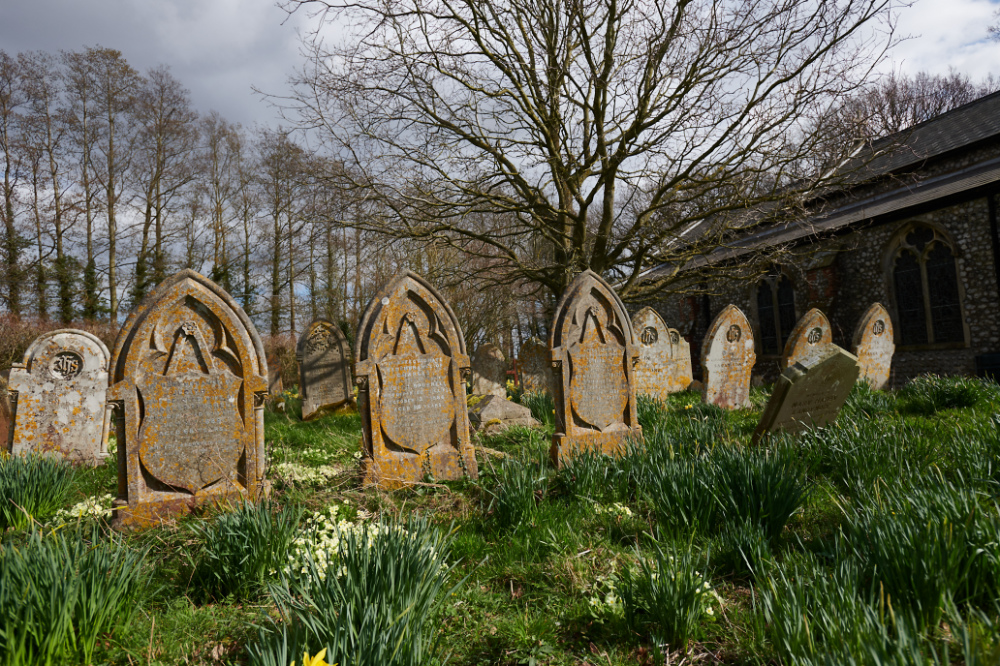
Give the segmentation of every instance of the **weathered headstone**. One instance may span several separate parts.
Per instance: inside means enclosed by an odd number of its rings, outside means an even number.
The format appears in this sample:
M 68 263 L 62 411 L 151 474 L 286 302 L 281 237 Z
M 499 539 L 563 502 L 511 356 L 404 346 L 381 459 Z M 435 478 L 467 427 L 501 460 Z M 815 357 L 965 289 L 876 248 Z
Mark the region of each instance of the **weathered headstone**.
M 730 304 L 715 318 L 703 342 L 702 355 L 704 398 L 705 403 L 715 404 L 725 409 L 748 407 L 751 372 L 756 360 L 752 330 L 746 316 L 734 305 Z
M 273 400 L 279 398 L 284 391 L 282 374 L 283 372 L 283 365 L 277 356 L 271 356 L 267 358 L 268 372 L 268 389 L 269 399 Z
M 493 344 L 487 343 L 480 346 L 472 358 L 472 395 L 493 395 L 506 399 L 506 377 L 507 365 L 506 360 L 500 348 Z
M 380 290 L 369 304 L 360 322 L 357 335 L 355 372 L 359 389 L 358 399 L 362 420 L 365 455 L 362 462 L 366 483 L 391 488 L 422 481 L 427 475 L 439 479 L 478 478 L 478 469 L 470 439 L 464 378 L 471 368 L 461 328 L 455 314 L 433 287 L 414 272 L 399 275 Z
M 346 338 L 341 330 L 329 321 L 318 319 L 310 324 L 299 339 L 296 354 L 299 362 L 300 392 L 302 399 L 302 420 L 309 420 L 328 410 L 342 406 L 354 398 L 350 367 L 350 349 Z
M 690 347 L 677 330 L 668 328 L 658 313 L 649 306 L 638 312 L 632 319 L 632 326 L 638 341 L 639 362 L 635 368 L 636 392 L 653 396 L 662 399 L 673 393 L 687 389 L 692 381 L 692 369 Z
M 881 303 L 874 303 L 866 311 L 859 322 L 853 336 L 853 350 L 858 359 L 859 376 L 870 384 L 873 389 L 882 389 L 888 384 L 895 347 L 894 340 L 894 331 L 890 315 L 886 308 Z
M 567 289 L 556 308 L 550 342 L 551 353 L 555 368 L 555 386 L 556 425 L 551 452 L 552 459 L 558 465 L 572 458 L 579 451 L 590 450 L 607 454 L 621 453 L 627 439 L 642 437 L 636 411 L 634 367 L 638 357 L 631 322 L 620 299 L 611 286 L 597 274 L 588 270 L 579 275 Z
M 118 491 L 116 525 L 124 527 L 150 526 L 171 515 L 206 503 L 256 499 L 265 494 L 263 409 L 268 373 L 263 346 L 254 325 L 232 297 L 208 278 L 188 269 L 164 281 L 130 314 L 118 336 L 112 358 L 109 397 L 120 410 L 118 433 Z
M 109 352 L 101 340 L 87 332 L 70 329 L 62 329 L 40 335 L 27 349 L 23 363 L 14 365 L 9 376 L 9 391 L 16 395 L 15 423 L 11 449 L 12 454 L 40 453 L 51 454 L 71 462 L 96 465 L 106 457 L 109 416 L 106 405 Z
M 9 452 L 11 444 L 11 439 L 13 435 L 13 413 L 10 404 L 6 373 L 0 373 L 0 452 Z
M 521 347 L 519 356 L 518 371 L 521 387 L 524 392 L 553 394 L 553 377 L 551 357 L 547 345 L 534 337 L 530 337 Z
M 827 317 L 819 309 L 813 308 L 800 318 L 787 339 L 783 352 L 781 363 L 781 369 L 789 368 L 796 363 L 805 361 L 812 358 L 826 355 L 827 347 L 832 344 L 832 327 Z
M 753 436 L 754 443 L 766 433 L 781 430 L 792 434 L 811 426 L 822 426 L 834 421 L 852 389 L 858 377 L 857 357 L 831 343 L 822 354 L 812 355 L 784 370 L 778 379 Z
M 505 398 L 494 395 L 470 396 L 469 418 L 471 426 L 482 434 L 494 434 L 515 425 L 534 427 L 542 425 L 532 415 L 530 409 Z

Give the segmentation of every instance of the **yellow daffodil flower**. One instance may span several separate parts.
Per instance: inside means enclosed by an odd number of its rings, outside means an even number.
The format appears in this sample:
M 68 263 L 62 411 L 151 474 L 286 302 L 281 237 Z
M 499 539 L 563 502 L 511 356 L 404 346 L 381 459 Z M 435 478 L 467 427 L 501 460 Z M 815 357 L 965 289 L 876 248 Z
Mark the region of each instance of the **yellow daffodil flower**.
M 309 656 L 308 652 L 304 653 L 303 657 L 302 666 L 337 666 L 337 664 L 328 664 L 325 660 L 327 650 L 325 647 L 313 657 Z M 296 666 L 296 662 L 293 661 L 291 666 Z

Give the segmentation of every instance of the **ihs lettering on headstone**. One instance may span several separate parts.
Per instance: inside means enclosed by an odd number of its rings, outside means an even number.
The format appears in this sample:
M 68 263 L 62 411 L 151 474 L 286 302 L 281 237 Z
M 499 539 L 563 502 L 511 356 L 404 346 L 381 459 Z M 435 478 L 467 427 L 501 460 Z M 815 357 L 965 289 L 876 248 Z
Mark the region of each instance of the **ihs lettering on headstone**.
M 787 339 L 783 352 L 781 363 L 781 369 L 790 367 L 798 362 L 803 362 L 812 358 L 825 356 L 829 345 L 833 344 L 832 339 L 832 327 L 827 317 L 819 309 L 813 308 L 800 318 Z
M 669 394 L 688 389 L 692 380 L 692 368 L 689 344 L 682 338 L 677 330 L 669 328 L 657 312 L 648 307 L 639 311 L 632 319 L 633 330 L 640 331 L 638 348 L 639 361 L 635 368 L 636 390 L 637 394 L 646 394 L 664 400 Z
M 551 355 L 555 366 L 554 389 L 556 424 L 551 454 L 555 464 L 563 464 L 581 451 L 594 451 L 607 454 L 617 454 L 623 451 L 627 440 L 642 437 L 636 413 L 634 365 L 639 361 L 631 322 L 620 299 L 610 285 L 596 273 L 588 270 L 578 276 L 567 289 L 556 308 L 550 342 Z
M 121 410 L 118 435 L 119 493 L 115 523 L 122 528 L 152 526 L 176 513 L 204 504 L 260 498 L 266 491 L 264 476 L 263 402 L 266 395 L 268 370 L 261 340 L 250 319 L 229 295 L 212 281 L 188 269 L 161 283 L 129 316 L 117 338 L 112 360 L 110 397 Z
M 506 381 L 507 365 L 505 357 L 501 349 L 492 343 L 485 343 L 478 348 L 472 359 L 472 394 L 481 396 L 490 395 L 506 398 Z
M 535 337 L 531 337 L 521 345 L 518 361 L 518 375 L 522 391 L 530 393 L 553 393 L 553 381 L 552 361 L 548 346 Z
M 93 465 L 99 464 L 107 455 L 107 439 L 110 420 L 106 399 L 109 352 L 101 340 L 86 331 L 63 329 L 44 334 L 35 340 L 26 352 L 23 363 L 15 365 L 10 372 L 9 389 L 16 397 L 16 410 L 10 448 L 13 454 L 38 453 L 49 454 L 72 462 Z
M 748 407 L 751 372 L 756 360 L 752 330 L 746 316 L 734 305 L 730 304 L 715 318 L 703 342 L 702 355 L 704 398 L 705 403 L 715 404 L 725 409 L 734 409 Z
M 297 347 L 300 377 L 300 390 L 302 397 L 302 415 L 304 420 L 309 420 L 330 410 L 344 406 L 354 398 L 350 366 L 350 351 L 347 339 L 339 328 L 328 320 L 317 319 L 310 324 L 300 338 Z
M 877 390 L 885 388 L 889 383 L 893 355 L 895 350 L 893 325 L 888 311 L 881 303 L 874 303 L 866 311 L 859 321 L 852 338 L 854 354 L 858 357 L 859 376 Z
M 362 463 L 366 483 L 388 488 L 399 487 L 428 478 L 441 479 L 478 478 L 478 470 L 470 438 L 465 392 L 465 378 L 470 371 L 470 363 L 461 329 L 452 310 L 432 286 L 415 273 L 408 272 L 398 276 L 380 290 L 366 308 L 358 329 L 355 372 L 357 378 L 359 408 L 362 413 L 364 457 Z

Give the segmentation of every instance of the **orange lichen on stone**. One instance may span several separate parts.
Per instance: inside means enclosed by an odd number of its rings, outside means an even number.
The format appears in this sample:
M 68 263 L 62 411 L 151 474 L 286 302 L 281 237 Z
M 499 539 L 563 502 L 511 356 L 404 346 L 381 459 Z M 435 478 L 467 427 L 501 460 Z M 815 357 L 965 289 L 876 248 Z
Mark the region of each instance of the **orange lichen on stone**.
M 639 361 L 635 369 L 636 393 L 650 395 L 664 400 L 669 394 L 685 390 L 689 387 L 693 379 L 690 346 L 677 330 L 669 328 L 657 312 L 650 307 L 646 307 L 638 312 L 632 319 L 632 327 L 637 337 Z
M 353 391 L 350 366 L 350 351 L 348 341 L 339 327 L 324 319 L 316 319 L 307 328 L 298 341 L 296 353 L 299 364 L 300 390 L 302 397 L 302 419 L 309 420 L 338 408 L 353 400 Z
M 861 318 L 853 335 L 853 350 L 858 359 L 859 376 L 877 390 L 885 388 L 889 381 L 892 361 L 895 349 L 893 323 L 887 310 L 881 303 L 874 303 L 869 307 Z
M 355 376 L 359 388 L 358 401 L 362 419 L 364 455 L 362 463 L 366 484 L 387 488 L 397 488 L 430 477 L 436 479 L 478 478 L 477 464 L 470 438 L 464 379 L 471 368 L 464 337 L 455 314 L 436 290 L 420 276 L 409 271 L 397 276 L 377 293 L 366 309 L 357 332 Z
M 637 421 L 634 369 L 638 359 L 631 322 L 620 299 L 609 284 L 594 272 L 588 270 L 578 276 L 567 289 L 556 308 L 550 341 L 551 357 L 554 373 L 554 396 L 556 408 L 556 427 L 550 454 L 555 464 L 561 465 L 583 450 L 615 455 L 623 452 L 627 439 L 641 439 L 641 428 Z
M 155 525 L 172 515 L 208 503 L 226 503 L 243 499 L 256 499 L 265 494 L 264 463 L 263 403 L 267 388 L 267 366 L 260 337 L 247 315 L 223 289 L 197 272 L 185 270 L 161 283 L 129 316 L 116 341 L 112 359 L 109 397 L 120 411 L 117 434 L 119 477 L 115 524 L 120 527 L 145 527 Z
M 740 309 L 730 304 L 715 318 L 703 342 L 702 354 L 704 401 L 726 409 L 743 408 L 749 406 L 749 393 L 751 373 L 756 360 L 752 330 L 746 317 Z
M 781 361 L 781 370 L 790 367 L 796 363 L 826 355 L 827 347 L 832 344 L 832 327 L 826 315 L 814 307 L 799 319 L 786 341 Z

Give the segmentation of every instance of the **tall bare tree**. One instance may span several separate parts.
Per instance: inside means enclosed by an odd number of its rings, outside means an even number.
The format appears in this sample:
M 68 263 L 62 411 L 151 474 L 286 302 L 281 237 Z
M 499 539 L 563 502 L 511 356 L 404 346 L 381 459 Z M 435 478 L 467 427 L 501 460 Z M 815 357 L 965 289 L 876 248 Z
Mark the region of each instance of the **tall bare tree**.
M 0 213 L 3 223 L 2 261 L 3 299 L 10 312 L 16 315 L 21 313 L 21 299 L 24 277 L 20 258 L 26 241 L 18 231 L 16 216 L 18 182 L 22 169 L 23 154 L 18 148 L 19 137 L 18 133 L 23 107 L 27 100 L 22 84 L 20 68 L 16 58 L 0 50 L 0 149 L 3 159 L 3 199 Z

